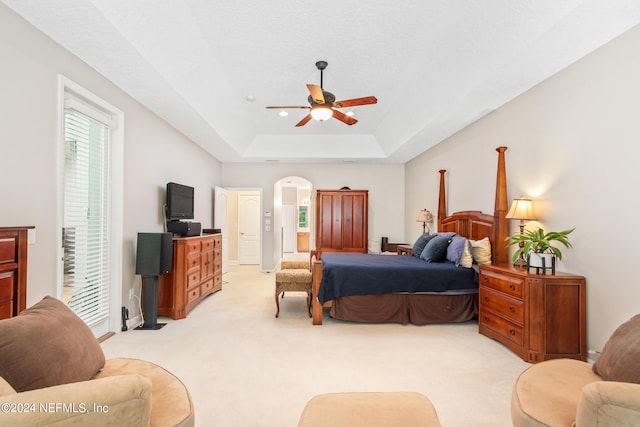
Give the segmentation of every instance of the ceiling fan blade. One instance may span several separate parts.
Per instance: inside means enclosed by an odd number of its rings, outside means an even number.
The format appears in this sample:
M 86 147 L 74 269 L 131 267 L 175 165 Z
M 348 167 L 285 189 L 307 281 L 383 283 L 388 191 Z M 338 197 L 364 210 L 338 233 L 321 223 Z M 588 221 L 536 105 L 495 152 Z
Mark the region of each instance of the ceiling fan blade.
M 377 103 L 377 98 L 374 96 L 365 97 L 338 101 L 334 102 L 334 107 L 338 108 L 342 108 L 355 106 L 375 104 Z
M 308 106 L 267 106 L 264 108 L 271 109 L 309 109 L 312 107 Z
M 316 85 L 308 84 L 307 83 L 307 87 L 314 101 L 318 104 L 324 104 L 325 100 L 323 92 L 321 87 Z
M 311 120 L 312 116 L 309 114 L 307 114 L 302 120 L 295 125 L 295 127 L 299 127 L 303 126 Z
M 337 110 L 333 110 L 333 117 L 337 119 L 350 126 L 358 122 L 356 119 L 343 113 L 342 112 Z

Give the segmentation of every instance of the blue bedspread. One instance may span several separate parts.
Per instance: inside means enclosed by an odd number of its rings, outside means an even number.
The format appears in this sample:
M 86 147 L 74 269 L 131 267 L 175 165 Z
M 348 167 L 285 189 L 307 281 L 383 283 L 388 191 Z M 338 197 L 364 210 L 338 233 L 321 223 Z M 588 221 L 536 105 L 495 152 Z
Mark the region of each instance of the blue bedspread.
M 374 294 L 459 291 L 477 290 L 477 272 L 471 268 L 457 267 L 452 263 L 448 261 L 436 263 L 429 263 L 413 256 L 376 255 L 372 254 L 323 253 L 321 258 L 323 262 L 323 269 L 321 285 L 318 297 L 320 303 L 344 296 Z

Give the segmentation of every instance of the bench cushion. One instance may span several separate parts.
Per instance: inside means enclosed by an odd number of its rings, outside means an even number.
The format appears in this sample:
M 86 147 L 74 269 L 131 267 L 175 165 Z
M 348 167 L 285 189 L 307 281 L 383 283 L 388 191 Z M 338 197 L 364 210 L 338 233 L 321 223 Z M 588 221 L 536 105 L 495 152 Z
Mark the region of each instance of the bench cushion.
M 349 393 L 335 393 L 316 395 L 305 406 L 297 427 L 395 427 L 399 426 L 408 427 L 436 427 L 440 425 L 436 412 L 430 400 L 420 393 L 412 392 L 353 392 Z

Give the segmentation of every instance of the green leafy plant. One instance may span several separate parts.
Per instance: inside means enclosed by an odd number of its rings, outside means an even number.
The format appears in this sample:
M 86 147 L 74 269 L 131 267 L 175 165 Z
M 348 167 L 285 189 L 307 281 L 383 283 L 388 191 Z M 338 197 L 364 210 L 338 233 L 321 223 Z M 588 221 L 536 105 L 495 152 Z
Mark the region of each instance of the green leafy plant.
M 519 244 L 523 242 L 523 246 L 518 248 L 511 259 L 514 263 L 519 257 L 521 253 L 526 257 L 529 253 L 553 253 L 560 261 L 562 258 L 562 253 L 560 249 L 551 242 L 557 242 L 568 248 L 573 247 L 567 237 L 575 228 L 568 230 L 556 232 L 552 231 L 546 233 L 541 227 L 536 230 L 526 230 L 522 233 L 514 234 L 507 237 L 508 246 Z

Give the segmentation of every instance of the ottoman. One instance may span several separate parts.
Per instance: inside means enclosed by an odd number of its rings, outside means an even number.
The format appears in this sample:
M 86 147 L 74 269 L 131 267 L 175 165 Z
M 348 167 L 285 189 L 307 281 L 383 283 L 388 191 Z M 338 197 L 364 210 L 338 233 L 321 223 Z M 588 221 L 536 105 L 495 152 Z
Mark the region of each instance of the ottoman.
M 440 425 L 435 409 L 429 399 L 420 393 L 412 392 L 352 392 L 348 393 L 334 393 L 317 395 L 310 400 L 305 407 L 299 421 L 298 427 L 399 427 L 436 427 Z

